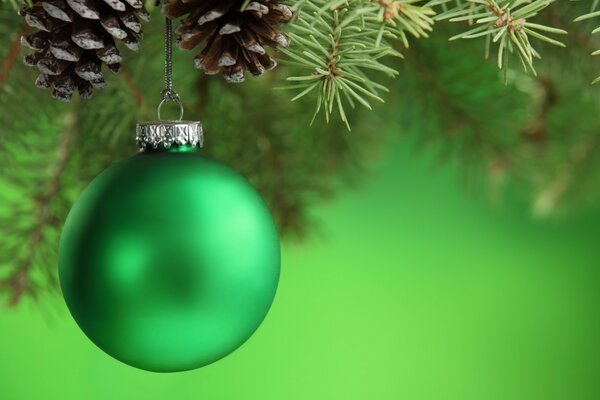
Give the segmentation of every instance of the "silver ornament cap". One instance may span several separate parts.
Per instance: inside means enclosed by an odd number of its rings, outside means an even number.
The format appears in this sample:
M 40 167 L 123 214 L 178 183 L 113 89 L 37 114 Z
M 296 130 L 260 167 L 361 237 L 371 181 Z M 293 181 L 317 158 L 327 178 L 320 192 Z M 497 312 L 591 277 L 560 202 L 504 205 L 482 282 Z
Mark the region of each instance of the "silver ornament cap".
M 167 121 L 154 121 L 138 123 L 136 131 L 136 140 L 140 151 L 162 149 L 169 149 L 174 146 L 188 146 L 202 148 L 204 140 L 202 125 L 200 121 Z

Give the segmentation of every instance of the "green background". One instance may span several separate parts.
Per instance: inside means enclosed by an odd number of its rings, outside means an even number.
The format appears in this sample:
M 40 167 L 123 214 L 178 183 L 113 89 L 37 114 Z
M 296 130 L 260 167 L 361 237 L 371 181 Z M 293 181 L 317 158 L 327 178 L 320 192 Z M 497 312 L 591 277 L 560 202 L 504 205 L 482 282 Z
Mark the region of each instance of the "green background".
M 519 204 L 492 208 L 481 198 L 471 196 L 459 186 L 452 168 L 436 169 L 427 157 L 412 155 L 408 142 L 394 142 L 360 187 L 346 190 L 338 200 L 317 210 L 323 232 L 302 244 L 286 244 L 283 253 L 283 273 L 278 295 L 265 324 L 245 346 L 224 360 L 198 371 L 163 375 L 139 371 L 116 362 L 94 347 L 81 333 L 58 299 L 55 311 L 40 312 L 29 302 L 15 310 L 3 309 L 0 315 L 0 400 L 235 399 L 403 399 L 476 400 L 600 399 L 600 326 L 599 213 L 567 222 L 535 222 Z

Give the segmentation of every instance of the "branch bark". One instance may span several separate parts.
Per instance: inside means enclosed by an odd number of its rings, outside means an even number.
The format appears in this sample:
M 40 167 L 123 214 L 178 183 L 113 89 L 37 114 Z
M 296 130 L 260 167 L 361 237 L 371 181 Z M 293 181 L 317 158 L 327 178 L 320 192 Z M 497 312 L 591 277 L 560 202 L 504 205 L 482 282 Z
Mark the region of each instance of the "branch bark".
M 27 24 L 23 24 L 22 28 L 16 38 L 11 42 L 8 53 L 2 63 L 2 66 L 0 70 L 0 88 L 2 88 L 10 75 L 12 70 L 15 65 L 21 50 L 21 37 L 27 33 L 29 28 Z
M 129 91 L 138 109 L 143 113 L 147 113 L 147 106 L 145 102 L 144 97 L 140 88 L 136 85 L 131 76 L 128 69 L 123 66 L 121 69 L 120 76 L 122 80 L 125 84 Z

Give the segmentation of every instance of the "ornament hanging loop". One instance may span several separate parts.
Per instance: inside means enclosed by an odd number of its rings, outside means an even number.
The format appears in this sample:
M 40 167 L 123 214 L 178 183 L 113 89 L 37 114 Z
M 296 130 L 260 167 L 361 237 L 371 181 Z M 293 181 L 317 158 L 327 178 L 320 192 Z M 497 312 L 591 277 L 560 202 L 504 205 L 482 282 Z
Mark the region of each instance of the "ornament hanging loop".
M 172 102 L 179 106 L 180 112 L 179 116 L 178 121 L 182 121 L 184 114 L 184 108 L 179 96 L 176 92 L 165 89 L 161 93 L 161 97 L 162 99 L 157 108 L 158 120 L 162 122 L 161 111 L 163 106 L 168 102 Z
M 172 38 L 173 34 L 172 29 L 172 22 L 169 18 L 165 18 L 165 88 L 161 93 L 161 101 L 158 106 L 157 111 L 159 121 L 162 121 L 161 114 L 162 107 L 168 102 L 172 102 L 179 106 L 180 112 L 178 121 L 182 121 L 184 114 L 184 108 L 181 102 L 179 94 L 174 90 L 172 73 L 173 69 L 173 64 L 172 57 L 173 59 Z

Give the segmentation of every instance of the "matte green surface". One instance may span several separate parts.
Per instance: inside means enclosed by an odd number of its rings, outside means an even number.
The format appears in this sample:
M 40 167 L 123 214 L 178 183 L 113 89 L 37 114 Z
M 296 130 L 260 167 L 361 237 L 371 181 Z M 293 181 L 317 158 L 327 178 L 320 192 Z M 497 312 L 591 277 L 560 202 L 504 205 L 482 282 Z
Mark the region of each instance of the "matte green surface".
M 507 209 L 491 210 L 479 199 L 469 199 L 450 172 L 431 169 L 430 164 L 407 156 L 410 145 L 404 144 L 376 169 L 366 185 L 356 191 L 347 191 L 342 199 L 320 210 L 325 232 L 323 239 L 284 248 L 282 276 L 277 298 L 262 327 L 238 352 L 201 370 L 177 374 L 158 375 L 129 368 L 106 356 L 88 341 L 58 302 L 59 317 L 44 321 L 33 307 L 0 313 L 0 398 L 12 400 L 121 400 L 207 399 L 212 400 L 396 400 L 579 400 L 600 398 L 600 326 L 599 215 L 567 224 L 531 222 L 526 213 Z
M 280 271 L 280 251 L 278 235 L 270 214 L 260 197 L 246 180 L 224 164 L 206 158 L 195 152 L 175 153 L 162 152 L 138 155 L 112 166 L 97 177 L 85 190 L 73 207 L 66 221 L 61 238 L 59 258 L 59 276 L 65 300 L 74 318 L 91 340 L 110 355 L 132 366 L 158 372 L 182 371 L 204 366 L 229 354 L 246 341 L 262 322 L 274 298 Z

